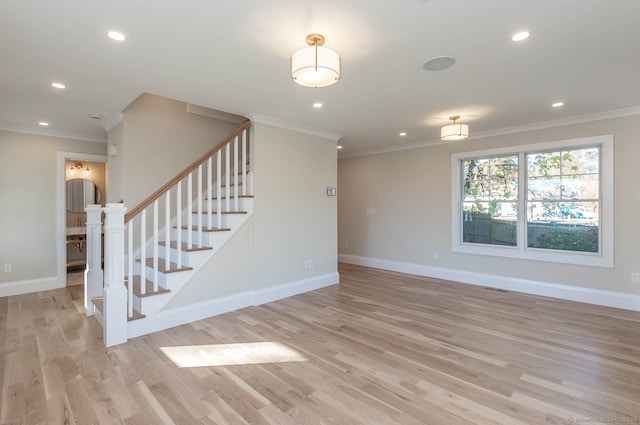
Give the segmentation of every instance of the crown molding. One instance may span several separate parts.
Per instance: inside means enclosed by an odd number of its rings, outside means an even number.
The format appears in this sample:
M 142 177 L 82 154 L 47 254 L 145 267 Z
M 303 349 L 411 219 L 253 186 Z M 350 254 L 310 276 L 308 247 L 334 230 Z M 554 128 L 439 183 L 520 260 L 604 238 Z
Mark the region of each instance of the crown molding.
M 406 150 L 416 149 L 443 144 L 448 144 L 499 136 L 564 126 L 617 118 L 640 115 L 640 106 L 627 108 L 560 119 L 504 128 L 482 132 L 474 133 L 467 139 L 456 141 L 443 141 L 439 139 L 434 139 L 408 144 L 364 150 L 347 154 L 339 155 L 339 159 L 380 154 Z
M 255 113 L 246 114 L 246 118 L 256 123 L 265 124 L 307 134 L 332 140 L 336 142 L 342 138 L 342 136 L 335 133 L 301 125 L 287 121 Z
M 482 132 L 475 134 L 467 140 L 472 139 L 478 139 L 537 130 L 584 123 L 616 118 L 640 115 L 640 106 L 634 107 L 577 116 L 517 126 Z
M 209 118 L 240 124 L 244 122 L 245 118 L 242 116 L 218 110 L 203 106 L 197 105 L 191 103 L 187 103 L 187 113 L 204 117 Z
M 52 130 L 48 130 L 43 128 L 38 128 L 25 126 L 21 126 L 5 123 L 0 123 L 0 130 L 17 133 L 37 135 L 38 136 L 42 136 L 76 140 L 100 143 L 107 143 L 107 136 L 105 133 L 104 138 L 99 138 L 92 135 L 80 134 L 76 133 Z

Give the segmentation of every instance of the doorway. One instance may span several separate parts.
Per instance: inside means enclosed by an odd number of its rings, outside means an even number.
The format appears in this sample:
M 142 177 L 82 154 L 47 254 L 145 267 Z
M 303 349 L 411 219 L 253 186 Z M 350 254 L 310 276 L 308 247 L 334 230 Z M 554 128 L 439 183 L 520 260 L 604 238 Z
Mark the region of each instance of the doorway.
M 83 209 L 89 204 L 96 204 L 105 205 L 107 198 L 107 156 L 64 152 L 58 152 L 58 217 L 57 221 L 58 247 L 58 279 L 60 286 L 84 285 L 84 271 L 86 267 L 86 214 Z

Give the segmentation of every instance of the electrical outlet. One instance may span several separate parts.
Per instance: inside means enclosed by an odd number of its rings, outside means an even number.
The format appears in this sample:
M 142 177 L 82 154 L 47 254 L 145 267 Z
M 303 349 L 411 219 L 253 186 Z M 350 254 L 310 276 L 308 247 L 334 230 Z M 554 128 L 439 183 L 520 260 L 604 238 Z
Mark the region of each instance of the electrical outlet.
M 634 283 L 640 283 L 640 273 L 638 272 L 632 272 L 631 275 L 631 282 Z
M 10 264 L 4 264 L 4 272 L 7 273 L 12 272 L 12 265 Z

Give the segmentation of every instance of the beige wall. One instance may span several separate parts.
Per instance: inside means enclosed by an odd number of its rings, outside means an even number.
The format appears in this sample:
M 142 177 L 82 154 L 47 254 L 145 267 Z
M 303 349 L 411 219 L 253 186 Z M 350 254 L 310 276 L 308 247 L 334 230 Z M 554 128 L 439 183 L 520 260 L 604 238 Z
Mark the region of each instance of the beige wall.
M 238 127 L 237 123 L 187 113 L 187 103 L 149 94 L 142 94 L 123 111 L 123 122 L 110 131 L 109 144 L 117 144 L 117 155 L 109 157 L 110 175 L 109 188 L 109 199 L 115 202 L 122 200 L 130 209 L 139 203 L 197 159 Z
M 107 179 L 108 183 L 107 192 L 107 203 L 117 203 L 122 201 L 124 196 L 123 163 L 123 159 L 126 155 L 126 147 L 124 144 L 124 124 L 121 122 L 110 130 L 108 134 L 109 153 L 108 160 L 108 170 Z
M 254 186 L 254 214 L 224 247 L 170 302 L 164 309 L 169 309 L 208 299 L 213 299 L 249 291 L 260 291 L 337 272 L 337 198 L 326 196 L 326 187 L 337 186 L 337 155 L 334 141 L 319 137 L 254 122 L 252 126 Z M 314 267 L 305 269 L 305 260 L 314 260 Z
M 255 141 L 255 169 L 254 250 L 254 289 L 258 290 L 319 275 L 337 272 L 337 198 L 326 196 L 326 187 L 337 187 L 337 157 L 335 141 L 266 125 L 254 123 Z M 305 260 L 314 260 L 315 267 L 308 269 L 304 268 Z
M 107 144 L 59 138 L 0 131 L 0 285 L 18 283 L 41 279 L 57 279 L 57 263 L 58 255 L 56 243 L 57 237 L 56 221 L 58 168 L 57 159 L 57 152 L 71 152 L 102 155 L 106 154 Z M 3 273 L 3 264 L 11 264 L 13 272 Z M 58 282 L 62 287 L 66 282 Z
M 339 253 L 343 255 L 459 271 L 499 276 L 631 294 L 640 294 L 640 285 L 631 283 L 629 273 L 640 271 L 640 227 L 637 222 L 640 211 L 640 191 L 638 187 L 638 159 L 640 155 L 640 116 L 631 116 L 453 143 L 397 152 L 343 159 L 338 164 L 339 191 Z M 614 137 L 615 268 L 591 267 L 456 253 L 451 253 L 451 154 L 458 152 L 570 139 L 611 133 Z M 375 214 L 368 214 L 366 209 L 375 210 Z

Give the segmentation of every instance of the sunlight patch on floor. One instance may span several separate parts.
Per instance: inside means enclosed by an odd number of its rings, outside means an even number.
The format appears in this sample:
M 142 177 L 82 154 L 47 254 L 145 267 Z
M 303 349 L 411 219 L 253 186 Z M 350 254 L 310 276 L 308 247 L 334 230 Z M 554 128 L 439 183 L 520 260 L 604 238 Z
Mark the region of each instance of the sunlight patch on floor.
M 305 357 L 293 350 L 281 344 L 274 342 L 259 342 L 255 343 L 245 343 L 183 346 L 169 347 L 160 347 L 163 352 L 179 367 L 183 368 L 196 367 L 239 365 L 307 361 Z

